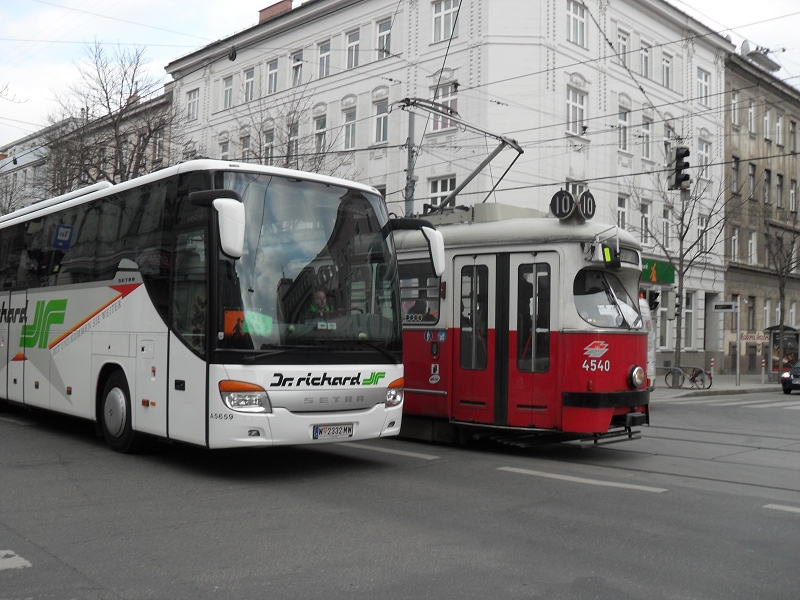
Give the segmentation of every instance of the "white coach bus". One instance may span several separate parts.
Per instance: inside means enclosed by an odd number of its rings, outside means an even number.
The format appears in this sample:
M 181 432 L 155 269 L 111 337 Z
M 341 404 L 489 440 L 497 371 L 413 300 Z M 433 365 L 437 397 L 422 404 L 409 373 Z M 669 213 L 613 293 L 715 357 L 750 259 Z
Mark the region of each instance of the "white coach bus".
M 403 394 L 399 289 L 392 229 L 385 203 L 374 188 L 312 173 L 217 161 L 192 161 L 118 185 L 100 184 L 41 202 L 0 218 L 0 397 L 12 403 L 52 410 L 93 420 L 111 448 L 124 453 L 135 449 L 143 434 L 214 448 L 320 443 L 395 435 L 400 431 Z

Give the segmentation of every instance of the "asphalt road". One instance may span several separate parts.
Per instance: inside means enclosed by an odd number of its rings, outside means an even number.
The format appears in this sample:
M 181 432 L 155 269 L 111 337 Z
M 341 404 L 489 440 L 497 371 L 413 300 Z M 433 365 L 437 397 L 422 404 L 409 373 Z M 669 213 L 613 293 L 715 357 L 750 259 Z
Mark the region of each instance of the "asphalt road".
M 112 452 L 94 435 L 92 424 L 0 406 L 0 600 L 88 599 L 347 598 L 736 599 L 798 599 L 800 582 L 800 395 L 769 394 L 682 398 L 653 402 L 652 427 L 644 428 L 642 440 L 589 449 L 559 444 L 519 450 L 484 440 L 462 447 L 427 444 L 398 439 L 256 451 L 209 451 L 178 445 L 159 444 L 145 454 L 130 457 Z

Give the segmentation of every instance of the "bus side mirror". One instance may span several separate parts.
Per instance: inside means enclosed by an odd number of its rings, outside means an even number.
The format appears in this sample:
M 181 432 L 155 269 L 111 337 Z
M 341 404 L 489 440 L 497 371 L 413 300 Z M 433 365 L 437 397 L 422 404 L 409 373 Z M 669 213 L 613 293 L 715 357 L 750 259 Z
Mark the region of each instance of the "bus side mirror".
M 423 226 L 421 230 L 427 241 L 435 275 L 440 278 L 444 272 L 445 264 L 444 242 L 442 234 L 437 230 L 429 227 Z
M 224 254 L 237 260 L 242 256 L 245 230 L 245 210 L 242 202 L 234 199 L 226 198 L 218 198 L 213 200 L 212 204 L 217 213 L 221 248 Z

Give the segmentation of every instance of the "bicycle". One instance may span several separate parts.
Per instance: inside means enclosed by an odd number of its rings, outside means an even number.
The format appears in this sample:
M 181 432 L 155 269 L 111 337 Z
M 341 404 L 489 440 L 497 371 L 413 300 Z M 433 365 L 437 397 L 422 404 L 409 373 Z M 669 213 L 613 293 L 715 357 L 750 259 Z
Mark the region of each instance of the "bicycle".
M 698 367 L 690 367 L 690 370 L 688 380 L 693 387 L 700 389 L 709 389 L 712 384 L 712 376 L 710 371 L 706 371 Z
M 668 369 L 664 379 L 667 387 L 675 389 L 682 388 L 687 381 L 690 383 L 692 388 L 703 389 L 709 389 L 712 384 L 712 376 L 710 371 L 706 371 L 699 367 L 673 367 Z

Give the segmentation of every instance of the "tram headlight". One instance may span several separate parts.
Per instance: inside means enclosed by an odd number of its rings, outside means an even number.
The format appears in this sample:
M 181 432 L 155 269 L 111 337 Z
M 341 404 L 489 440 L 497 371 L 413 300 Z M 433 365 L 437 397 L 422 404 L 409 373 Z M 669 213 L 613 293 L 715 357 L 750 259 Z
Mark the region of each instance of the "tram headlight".
M 629 385 L 633 390 L 639 387 L 645 382 L 645 372 L 643 368 L 639 366 L 633 366 L 630 370 L 628 376 L 628 381 Z
M 233 380 L 221 380 L 218 385 L 221 397 L 225 405 L 232 410 L 240 412 L 261 413 L 268 412 L 272 412 L 271 405 L 267 392 L 260 386 L 245 382 Z
M 404 396 L 404 379 L 400 378 L 390 383 L 387 390 L 386 399 L 386 408 L 396 406 L 402 403 Z

